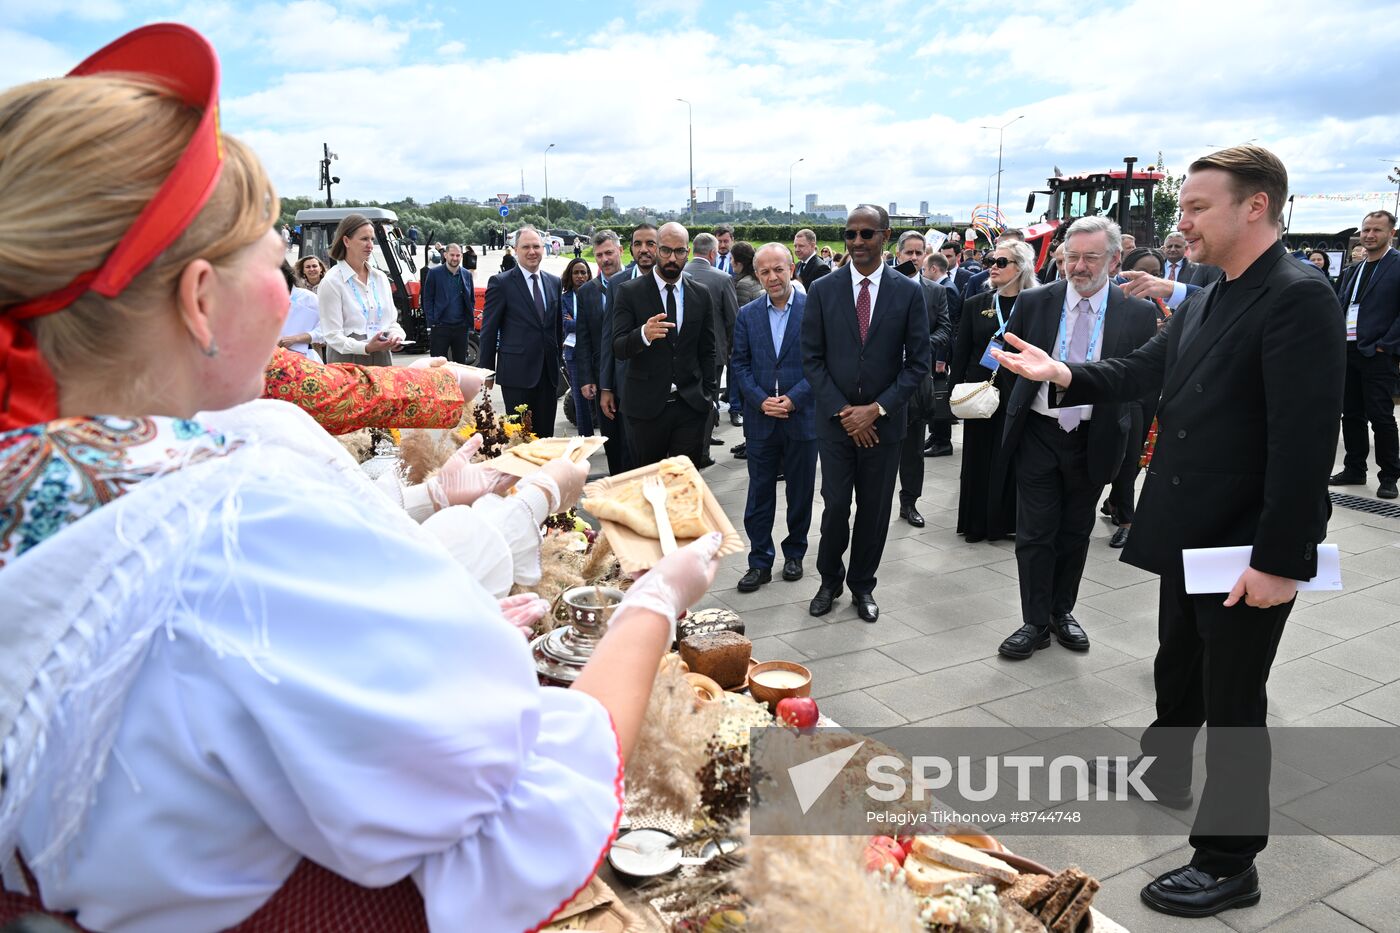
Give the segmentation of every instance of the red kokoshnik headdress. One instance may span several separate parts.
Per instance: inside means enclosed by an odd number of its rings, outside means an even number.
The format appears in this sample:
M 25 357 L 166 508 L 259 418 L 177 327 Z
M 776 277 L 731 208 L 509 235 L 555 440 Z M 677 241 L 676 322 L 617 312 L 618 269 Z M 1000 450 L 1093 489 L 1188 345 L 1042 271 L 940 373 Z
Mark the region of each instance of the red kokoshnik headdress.
M 0 430 L 10 430 L 57 418 L 57 386 L 30 332 L 20 322 L 62 310 L 89 290 L 113 299 L 189 226 L 212 194 L 222 169 L 223 153 L 218 120 L 219 63 L 211 44 L 195 30 L 179 24 L 153 24 L 130 32 L 92 55 L 68 73 L 71 77 L 123 72 L 156 80 L 187 105 L 204 109 L 202 118 L 173 170 L 100 267 L 81 273 L 64 286 L 45 295 L 0 308 Z

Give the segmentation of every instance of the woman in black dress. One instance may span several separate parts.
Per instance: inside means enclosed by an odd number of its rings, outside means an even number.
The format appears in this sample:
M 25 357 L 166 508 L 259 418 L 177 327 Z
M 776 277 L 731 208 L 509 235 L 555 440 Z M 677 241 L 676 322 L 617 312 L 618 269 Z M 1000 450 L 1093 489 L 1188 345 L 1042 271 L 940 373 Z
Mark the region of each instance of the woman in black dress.
M 988 263 L 991 290 L 969 298 L 963 306 L 950 365 L 950 384 L 980 383 L 993 377 L 993 372 L 980 364 L 989 341 L 1004 328 L 1021 290 L 1035 286 L 1034 254 L 1026 244 L 1012 241 L 997 247 Z M 996 384 L 1001 393 L 1001 403 L 990 419 L 963 419 L 963 449 L 957 529 L 967 542 L 1002 539 L 1014 533 L 1015 489 L 1011 481 L 1002 489 L 990 489 L 991 469 L 1000 451 L 1006 403 L 1010 392 L 999 377 Z

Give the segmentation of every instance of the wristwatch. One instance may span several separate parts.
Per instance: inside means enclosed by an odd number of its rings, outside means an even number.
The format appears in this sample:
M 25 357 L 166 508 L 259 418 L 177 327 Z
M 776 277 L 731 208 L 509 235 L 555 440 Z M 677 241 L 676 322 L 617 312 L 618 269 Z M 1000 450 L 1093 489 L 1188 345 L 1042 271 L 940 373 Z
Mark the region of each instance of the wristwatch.
M 877 402 L 876 405 L 879 418 L 880 417 L 887 417 L 887 412 L 882 405 Z

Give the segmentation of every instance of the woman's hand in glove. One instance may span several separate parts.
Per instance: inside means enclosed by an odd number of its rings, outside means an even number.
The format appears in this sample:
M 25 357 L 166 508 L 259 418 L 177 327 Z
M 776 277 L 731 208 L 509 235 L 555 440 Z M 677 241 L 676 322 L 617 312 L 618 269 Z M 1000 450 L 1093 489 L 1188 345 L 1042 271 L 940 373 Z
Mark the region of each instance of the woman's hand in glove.
M 438 472 L 426 482 L 430 497 L 438 510 L 453 505 L 471 505 L 484 495 L 491 493 L 502 495 L 517 482 L 516 477 L 503 473 L 483 464 L 472 463 L 471 459 L 479 450 L 484 440 L 480 434 L 475 434 L 456 452 Z
M 588 473 L 587 460 L 577 463 L 562 457 L 545 464 L 535 473 L 519 481 L 520 486 L 537 485 L 544 491 L 549 499 L 549 514 L 557 514 L 574 506 L 580 498 Z
M 533 626 L 548 613 L 550 606 L 548 601 L 532 593 L 523 593 L 502 598 L 498 602 L 505 619 L 520 630 L 528 639 L 533 633 Z
M 721 533 L 713 532 L 664 557 L 640 577 L 627 592 L 618 611 L 619 616 L 628 606 L 654 611 L 671 622 L 673 628 L 679 616 L 702 597 L 713 582 L 718 568 L 718 562 L 715 555 L 723 540 Z

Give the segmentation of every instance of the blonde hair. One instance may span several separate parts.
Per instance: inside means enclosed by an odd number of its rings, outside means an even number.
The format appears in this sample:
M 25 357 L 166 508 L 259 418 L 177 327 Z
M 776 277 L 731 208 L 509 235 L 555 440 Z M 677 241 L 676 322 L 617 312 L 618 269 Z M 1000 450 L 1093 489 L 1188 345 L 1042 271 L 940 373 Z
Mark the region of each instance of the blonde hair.
M 99 268 L 173 169 L 201 117 L 200 111 L 183 104 L 158 83 L 135 76 L 68 77 L 22 85 L 0 94 L 0 251 L 0 307 L 59 290 L 79 274 Z M 267 233 L 278 214 L 279 202 L 257 157 L 235 138 L 223 137 L 224 164 L 215 190 L 191 225 L 114 299 L 86 291 L 67 308 L 29 321 L 42 355 L 59 383 L 81 366 L 92 379 L 104 366 L 129 385 L 131 360 L 137 358 L 145 323 L 168 310 L 181 270 L 198 257 L 220 266 Z

